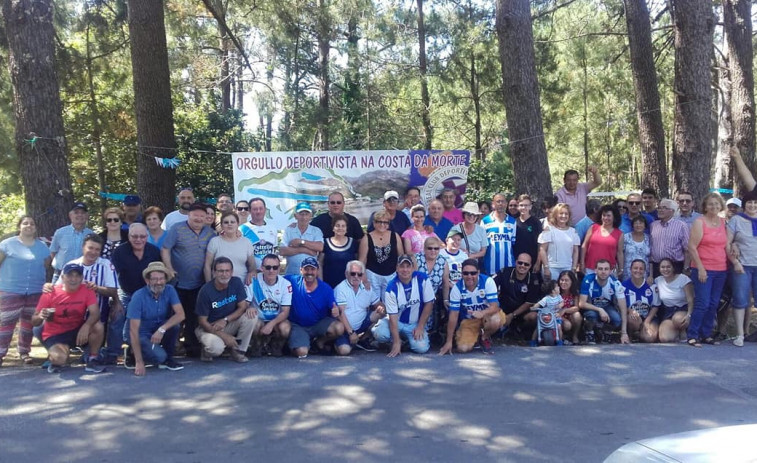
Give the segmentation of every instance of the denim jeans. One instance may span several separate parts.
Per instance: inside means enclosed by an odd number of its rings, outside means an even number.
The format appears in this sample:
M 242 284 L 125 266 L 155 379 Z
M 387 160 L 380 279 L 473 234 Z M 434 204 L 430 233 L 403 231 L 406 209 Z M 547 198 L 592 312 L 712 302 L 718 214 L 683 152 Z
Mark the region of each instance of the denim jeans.
M 603 308 L 608 315 L 610 321 L 605 324 L 610 326 L 614 329 L 620 329 L 622 324 L 622 319 L 620 314 L 618 310 L 613 306 Z M 585 321 L 591 326 L 592 326 L 598 322 L 600 322 L 599 312 L 592 310 L 582 310 L 581 312 Z
M 126 322 L 126 312 L 132 297 L 132 293 L 127 293 L 119 289 L 118 292 L 118 298 L 123 308 L 123 312 L 113 319 L 109 321 L 106 336 L 106 346 L 104 350 L 105 357 L 115 358 L 120 355 L 122 345 L 129 340 L 128 324 Z
M 750 306 L 750 295 L 757 296 L 757 266 L 743 266 L 744 273 L 740 274 L 735 272 L 731 272 L 732 305 L 734 309 L 744 309 Z
M 416 340 L 413 336 L 413 332 L 417 326 L 417 323 L 410 323 L 406 324 L 398 321 L 398 329 L 400 338 L 407 340 L 412 351 L 418 353 L 425 353 L 429 350 L 430 346 L 428 335 L 425 329 L 421 340 Z M 375 339 L 380 343 L 392 343 L 392 338 L 390 328 L 389 317 L 382 318 L 373 328 L 372 333 Z
M 705 283 L 700 282 L 698 276 L 698 269 L 692 267 L 691 277 L 694 287 L 695 294 L 693 311 L 687 333 L 688 338 L 692 339 L 706 338 L 711 336 L 722 292 L 727 276 L 727 271 L 717 271 L 707 270 L 707 278 Z
M 152 344 L 149 337 L 140 334 L 140 343 L 143 360 L 146 363 L 154 364 L 158 365 L 163 363 L 167 360 L 173 359 L 174 350 L 179 334 L 179 326 L 177 325 L 165 331 L 160 344 Z

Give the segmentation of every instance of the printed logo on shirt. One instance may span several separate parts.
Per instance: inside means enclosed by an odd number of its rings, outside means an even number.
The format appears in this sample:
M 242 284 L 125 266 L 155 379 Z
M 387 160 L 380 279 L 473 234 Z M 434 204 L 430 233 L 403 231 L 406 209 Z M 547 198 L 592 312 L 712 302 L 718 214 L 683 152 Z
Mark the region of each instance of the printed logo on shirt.
M 258 256 L 271 254 L 275 254 L 275 246 L 271 243 L 266 242 L 261 240 L 260 242 L 253 244 L 254 254 Z
M 650 308 L 649 304 L 646 303 L 641 301 L 636 301 L 631 305 L 631 309 L 635 311 L 643 318 L 644 318 L 648 315 Z
M 259 306 L 259 310 L 262 316 L 266 320 L 271 320 L 277 316 L 280 310 L 280 306 L 277 302 L 267 299 L 260 302 Z
M 607 299 L 603 297 L 594 297 L 596 298 L 592 298 L 592 305 L 594 305 L 603 309 L 605 309 L 612 306 L 611 300 Z
M 222 307 L 230 303 L 238 301 L 237 300 L 237 295 L 231 295 L 219 301 L 214 302 L 210 305 L 212 309 L 217 309 Z

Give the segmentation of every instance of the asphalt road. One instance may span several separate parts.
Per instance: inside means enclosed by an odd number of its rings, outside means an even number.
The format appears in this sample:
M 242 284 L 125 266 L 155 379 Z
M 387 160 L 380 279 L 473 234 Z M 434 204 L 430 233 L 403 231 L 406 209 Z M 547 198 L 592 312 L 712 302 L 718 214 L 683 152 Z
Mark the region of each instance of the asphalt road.
M 0 368 L 0 462 L 141 462 L 275 461 L 377 461 L 501 461 L 505 462 L 554 461 L 598 462 L 624 443 L 663 434 L 757 421 L 757 345 L 749 344 L 741 349 L 726 345 L 696 349 L 683 345 L 590 346 L 546 348 L 497 346 L 495 355 L 473 354 L 448 356 L 404 354 L 392 360 L 379 353 L 363 353 L 347 358 L 326 357 L 254 359 L 243 366 L 222 359 L 210 364 L 187 361 L 184 371 L 172 372 L 149 369 L 146 378 L 137 378 L 121 367 L 99 375 L 86 374 L 80 366 L 52 376 L 39 368 Z

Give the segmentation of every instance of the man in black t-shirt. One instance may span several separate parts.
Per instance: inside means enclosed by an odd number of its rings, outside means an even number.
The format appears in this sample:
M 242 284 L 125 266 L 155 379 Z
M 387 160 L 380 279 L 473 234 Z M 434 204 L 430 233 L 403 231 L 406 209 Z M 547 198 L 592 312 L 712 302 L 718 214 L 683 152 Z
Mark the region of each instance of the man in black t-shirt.
M 345 212 L 345 199 L 341 192 L 332 192 L 328 198 L 328 212 L 320 214 L 311 220 L 310 224 L 315 227 L 319 228 L 322 232 L 324 238 L 328 238 L 334 236 L 332 224 L 333 217 L 341 215 L 345 217 L 347 221 L 347 236 L 353 238 L 357 243 L 361 240 L 364 234 L 363 230 L 360 223 L 356 217 Z
M 527 328 L 536 325 L 536 313 L 530 311 L 531 307 L 540 300 L 542 279 L 541 274 L 531 272 L 532 258 L 527 252 L 517 255 L 515 267 L 505 267 L 498 272 L 494 279 L 498 289 L 498 295 L 500 306 L 507 316 L 505 326 L 515 323 Z M 526 332 L 530 335 L 531 331 L 526 328 Z
M 249 307 L 243 282 L 237 277 L 232 277 L 233 267 L 231 260 L 225 257 L 218 257 L 213 263 L 213 279 L 201 287 L 197 298 L 196 309 L 199 325 L 195 332 L 202 346 L 201 355 L 201 361 L 212 361 L 214 357 L 218 357 L 228 348 L 231 358 L 238 363 L 243 363 L 248 361 L 245 354 L 258 321 L 256 310 Z

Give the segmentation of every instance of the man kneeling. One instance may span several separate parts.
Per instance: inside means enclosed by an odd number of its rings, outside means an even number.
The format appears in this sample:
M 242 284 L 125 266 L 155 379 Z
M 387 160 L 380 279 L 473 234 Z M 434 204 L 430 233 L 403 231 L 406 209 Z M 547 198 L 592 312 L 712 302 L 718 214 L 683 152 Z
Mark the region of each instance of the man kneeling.
M 413 262 L 410 255 L 402 255 L 398 257 L 397 270 L 397 276 L 390 281 L 386 289 L 385 302 L 387 317 L 381 319 L 372 329 L 373 337 L 380 343 L 393 343 L 388 356 L 395 357 L 400 354 L 402 345 L 402 338 L 408 341 L 411 350 L 417 353 L 426 353 L 430 347 L 429 339 L 426 330 L 426 323 L 432 311 L 435 295 L 430 281 L 425 274 L 413 270 Z
M 44 346 L 48 351 L 50 363 L 48 373 L 58 373 L 67 362 L 71 347 L 88 345 L 90 352 L 89 359 L 86 364 L 85 371 L 97 373 L 105 370 L 96 360 L 104 337 L 104 328 L 100 320 L 100 313 L 95 293 L 82 284 L 83 278 L 83 268 L 80 264 L 68 263 L 62 269 L 63 286 L 54 286 L 51 292 L 42 294 L 37 305 L 36 312 L 32 318 L 32 324 L 37 327 L 44 322 L 41 339 Z
M 335 287 L 335 298 L 340 311 L 340 320 L 345 328 L 345 333 L 335 341 L 338 355 L 349 355 L 352 350 L 352 345 L 367 351 L 376 351 L 371 346 L 369 341 L 370 335 L 370 329 L 385 313 L 384 307 L 379 298 L 379 294 L 371 290 L 364 264 L 358 260 L 354 260 L 347 263 L 345 273 L 345 279 Z M 368 335 L 361 340 L 360 335 Z
M 261 271 L 248 287 L 248 301 L 257 311 L 259 322 L 253 334 L 250 350 L 253 357 L 258 357 L 262 355 L 262 348 L 265 342 L 269 343 L 271 355 L 275 357 L 281 357 L 283 348 L 290 334 L 291 326 L 288 320 L 292 298 L 292 286 L 290 282 L 279 275 L 280 261 L 277 255 L 269 254 L 262 259 Z
M 240 278 L 233 276 L 233 264 L 228 257 L 217 257 L 212 264 L 213 279 L 202 286 L 198 295 L 196 309 L 199 325 L 195 332 L 202 345 L 201 360 L 208 362 L 221 355 L 227 347 L 232 360 L 239 363 L 244 363 L 249 360 L 244 354 L 249 346 L 252 334 L 259 322 L 256 309 L 248 309 L 249 304 L 246 299 L 246 293 L 244 285 Z
M 455 284 L 450 293 L 449 319 L 447 329 L 447 338 L 439 353 L 443 355 L 452 352 L 453 342 L 453 336 L 459 352 L 470 352 L 479 338 L 483 352 L 489 354 L 493 353 L 490 337 L 504 325 L 506 316 L 499 306 L 497 289 L 493 279 L 480 273 L 476 259 L 466 259 L 462 264 L 462 279 Z

